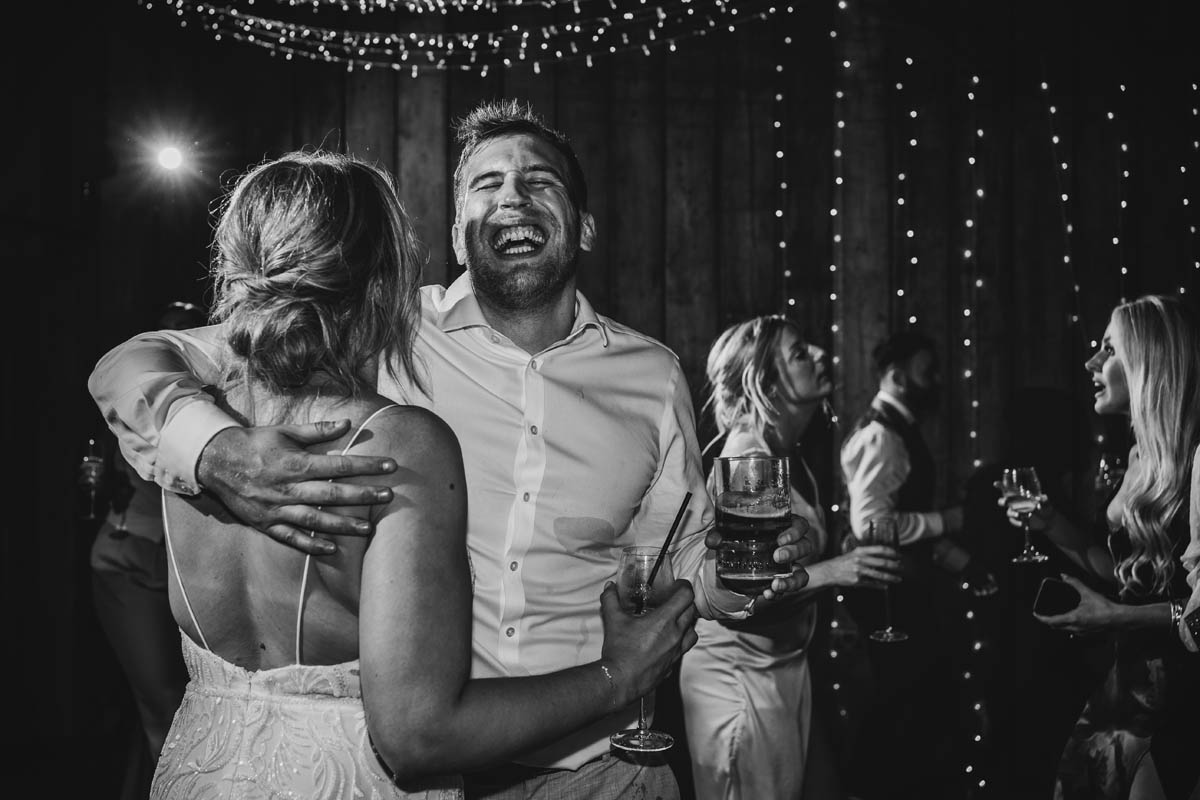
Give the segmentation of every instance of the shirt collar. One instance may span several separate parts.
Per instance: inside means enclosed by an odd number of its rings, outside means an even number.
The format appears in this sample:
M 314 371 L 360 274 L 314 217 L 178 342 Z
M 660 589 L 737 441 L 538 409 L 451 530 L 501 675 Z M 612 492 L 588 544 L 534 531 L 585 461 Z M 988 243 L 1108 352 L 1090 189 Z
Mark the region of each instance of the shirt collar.
M 446 290 L 441 302 L 442 310 L 437 319 L 437 326 L 445 332 L 475 327 L 491 328 L 482 312 L 474 291 L 469 272 L 464 271 Z M 574 324 L 571 331 L 564 341 L 571 340 L 579 336 L 585 329 L 594 328 L 599 332 L 603 346 L 607 349 L 609 342 L 609 333 L 607 323 L 595 311 L 588 300 L 577 290 L 576 295 Z
M 880 388 L 876 396 L 876 401 L 880 403 L 892 406 L 897 412 L 901 414 L 908 423 L 915 424 L 915 416 L 911 411 L 898 397 Z

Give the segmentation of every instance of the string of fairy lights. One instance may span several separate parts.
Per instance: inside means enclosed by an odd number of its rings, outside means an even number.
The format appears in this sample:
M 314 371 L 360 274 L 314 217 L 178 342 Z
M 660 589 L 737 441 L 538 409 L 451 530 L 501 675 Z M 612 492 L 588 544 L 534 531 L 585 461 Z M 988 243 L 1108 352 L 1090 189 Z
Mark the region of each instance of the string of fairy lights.
M 977 74 L 971 74 L 966 92 L 968 150 L 966 160 L 968 196 L 963 226 L 964 243 L 961 253 L 965 276 L 965 299 L 962 311 L 962 373 L 968 405 L 968 452 L 973 468 L 982 466 L 979 431 L 980 407 L 979 383 L 977 377 L 978 359 L 976 311 L 984 284 L 978 263 L 979 223 L 985 193 L 980 176 L 979 160 L 985 134 L 976 112 L 977 96 L 981 81 Z M 983 693 L 983 667 L 990 655 L 987 638 L 968 583 L 959 585 L 966 600 L 963 613 L 969 647 L 957 666 L 963 689 L 960 693 L 966 736 L 963 771 L 966 777 L 969 798 L 978 796 L 987 790 L 990 743 L 990 720 Z
M 1191 91 L 1191 121 L 1192 125 L 1190 151 L 1193 176 L 1200 167 L 1200 88 L 1200 84 L 1192 80 L 1190 85 Z M 1192 262 L 1193 282 L 1200 274 L 1200 249 L 1197 245 L 1197 228 L 1194 210 L 1188 219 L 1188 240 L 1189 256 Z M 1185 185 L 1182 201 L 1184 208 L 1190 208 L 1190 195 Z M 1188 167 L 1186 156 L 1181 164 L 1181 169 L 1186 175 Z M 1181 284 L 1180 293 L 1184 293 L 1185 289 Z
M 978 262 L 978 222 L 985 193 L 979 177 L 980 173 L 978 161 L 984 134 L 976 112 L 976 96 L 980 81 L 979 75 L 972 75 L 966 92 L 969 146 L 966 165 L 969 194 L 966 205 L 967 214 L 963 221 L 964 245 L 961 254 L 965 275 L 965 301 L 961 334 L 963 374 L 968 404 L 968 455 L 974 470 L 982 465 L 980 435 L 980 403 L 979 382 L 977 377 L 978 365 L 977 326 L 974 312 L 979 306 L 979 297 L 984 285 Z
M 1048 130 L 1057 192 L 1059 201 L 1060 219 L 1064 232 L 1063 251 L 1061 259 L 1067 270 L 1072 293 L 1071 311 L 1069 317 L 1070 324 L 1084 332 L 1088 330 L 1084 318 L 1081 293 L 1081 286 L 1076 267 L 1072 259 L 1072 244 L 1073 228 L 1070 211 L 1070 195 L 1066 187 L 1071 166 L 1062 153 L 1062 141 L 1057 131 L 1056 121 L 1058 109 L 1053 100 L 1049 83 L 1044 80 L 1040 83 L 1040 89 L 1046 98 Z
M 901 109 L 902 121 L 899 125 L 900 152 L 897 158 L 898 166 L 893 186 L 896 207 L 895 216 L 895 228 L 901 240 L 895 247 L 896 257 L 892 272 L 896 307 L 901 317 L 905 318 L 909 325 L 917 325 L 918 318 L 907 298 L 909 264 L 914 272 L 918 263 L 915 223 L 911 214 L 907 213 L 906 196 L 909 192 L 908 169 L 919 142 L 916 132 L 919 113 L 905 94 L 905 86 L 915 62 L 911 55 L 903 58 L 902 78 L 894 84 L 897 108 Z
M 832 106 L 833 120 L 833 183 L 831 194 L 830 220 L 832 241 L 830 270 L 830 328 L 831 360 L 835 368 L 839 363 L 839 354 L 844 346 L 840 308 L 837 300 L 843 284 L 843 272 L 839 269 L 844 253 L 840 209 L 844 202 L 843 148 L 845 123 L 844 114 L 844 76 L 852 66 L 850 60 L 841 60 L 840 70 L 835 70 L 833 84 L 834 93 Z M 830 664 L 837 665 L 838 648 L 848 633 L 840 630 L 839 619 L 849 619 L 851 615 L 845 604 L 846 599 L 841 589 L 837 588 L 834 595 L 835 609 L 830 621 L 829 654 Z M 848 710 L 839 674 L 835 668 L 829 688 L 837 719 L 831 721 L 836 726 L 845 726 L 848 722 Z M 842 24 L 841 18 L 848 8 L 847 0 L 837 0 L 833 25 L 828 34 L 834 40 L 834 53 Z M 837 501 L 830 505 L 831 519 L 837 519 L 842 507 Z
M 1115 111 L 1109 110 L 1106 114 L 1106 118 L 1118 126 L 1117 140 L 1118 144 L 1117 162 L 1118 207 L 1115 217 L 1115 232 L 1110 241 L 1116 249 L 1116 261 L 1118 268 L 1118 291 L 1120 302 L 1124 303 L 1127 297 L 1126 280 L 1128 273 L 1124 243 L 1124 220 L 1128 205 L 1127 182 L 1130 176 L 1128 160 L 1129 147 L 1125 137 L 1119 126 L 1123 118 L 1119 119 Z M 1122 82 L 1118 86 L 1119 94 L 1124 95 L 1126 91 L 1126 85 Z
M 183 27 L 193 24 L 210 33 L 216 41 L 230 40 L 263 49 L 286 60 L 303 59 L 341 64 L 349 71 L 378 68 L 409 72 L 414 78 L 425 72 L 476 71 L 485 77 L 490 68 L 504 68 L 525 62 L 538 74 L 542 65 L 581 60 L 593 67 L 596 57 L 640 49 L 646 56 L 660 46 L 674 53 L 679 41 L 717 31 L 732 31 L 743 25 L 768 19 L 776 12 L 770 0 L 669 0 L 618 4 L 615 0 L 541 0 L 534 2 L 507 0 L 471 3 L 410 0 L 399 2 L 310 0 L 286 2 L 293 17 L 298 9 L 325 7 L 361 15 L 393 10 L 390 29 L 364 29 L 332 26 L 247 12 L 230 3 L 221 5 L 189 0 L 138 0 L 146 9 L 163 8 L 173 12 Z M 402 30 L 407 20 L 429 12 L 462 14 L 479 27 L 462 31 Z M 518 10 L 538 17 L 522 17 L 520 24 L 508 20 L 501 11 Z
M 776 203 L 774 208 L 776 253 L 776 268 L 783 277 L 783 296 L 785 300 L 785 313 L 795 307 L 796 301 L 792 284 L 793 273 L 787 250 L 788 240 L 787 220 L 788 198 L 788 162 L 786 156 L 789 133 L 785 126 L 790 122 L 791 118 L 788 102 L 786 64 L 790 62 L 793 45 L 791 14 L 795 11 L 791 5 L 782 9 L 787 16 L 781 28 L 782 32 L 773 69 L 775 90 L 772 100 L 772 139 L 776 170 Z

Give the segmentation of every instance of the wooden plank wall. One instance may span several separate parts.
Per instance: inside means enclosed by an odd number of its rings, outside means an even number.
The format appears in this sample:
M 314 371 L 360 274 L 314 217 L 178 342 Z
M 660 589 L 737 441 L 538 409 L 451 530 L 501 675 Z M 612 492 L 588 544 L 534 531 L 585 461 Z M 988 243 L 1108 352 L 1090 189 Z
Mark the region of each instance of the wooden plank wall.
M 56 634 L 30 629 L 37 648 L 56 668 L 55 683 L 70 684 L 85 653 L 73 632 L 87 599 L 59 568 L 65 547 L 77 568 L 88 544 L 67 534 L 75 524 L 67 495 L 84 440 L 101 426 L 83 383 L 101 353 L 143 326 L 148 309 L 174 297 L 204 302 L 208 211 L 224 179 L 246 166 L 294 147 L 326 145 L 375 159 L 391 168 L 429 253 L 426 281 L 447 283 L 460 273 L 448 244 L 454 204 L 448 179 L 458 153 L 448 124 L 485 98 L 524 98 L 573 137 L 588 176 L 601 241 L 582 263 L 580 285 L 601 312 L 660 338 L 678 353 L 699 401 L 707 346 L 724 326 L 754 314 L 790 310 L 839 360 L 836 402 L 843 430 L 874 392 L 867 355 L 875 341 L 913 315 L 938 342 L 947 385 L 941 413 L 928 428 L 942 468 L 940 495 L 953 501 L 976 460 L 994 459 L 1003 445 L 1002 412 L 1006 396 L 1023 386 L 1053 386 L 1075 397 L 1082 427 L 1091 428 L 1089 388 L 1080 365 L 1116 300 L 1146 291 L 1197 291 L 1197 66 L 1193 48 L 1167 2 L 1124 2 L 1083 15 L 1070 3 L 854 0 L 843 8 L 832 1 L 796 4 L 769 22 L 678 42 L 678 52 L 624 53 L 581 62 L 421 76 L 275 58 L 126 3 L 84 12 L 49 62 L 37 36 L 17 44 L 16 57 L 32 76 L 20 88 L 23 158 L 13 166 L 19 191 L 6 200 L 5 229 L 38 281 L 36 346 L 14 355 L 14 374 L 37 375 L 45 429 L 12 445 L 31 454 L 29 530 L 41 543 L 6 541 L 6 591 L 29 591 L 63 623 Z M 203 172 L 170 184 L 143 161 L 150 131 L 175 127 L 203 157 Z M 41 735 L 95 725 L 72 702 L 35 718 Z M 830 492 L 836 431 L 815 431 L 808 447 Z M 9 399 L 9 420 L 27 419 L 28 406 Z M 433 16 L 421 23 L 433 30 L 455 23 Z

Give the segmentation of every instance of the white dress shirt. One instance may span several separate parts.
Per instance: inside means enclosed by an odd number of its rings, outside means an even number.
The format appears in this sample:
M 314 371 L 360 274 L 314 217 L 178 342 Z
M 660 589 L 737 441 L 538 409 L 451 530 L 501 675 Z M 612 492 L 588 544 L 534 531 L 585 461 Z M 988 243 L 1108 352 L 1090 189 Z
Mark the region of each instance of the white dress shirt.
M 432 409 L 454 429 L 462 449 L 468 488 L 468 547 L 475 575 L 472 678 L 536 675 L 590 662 L 599 657 L 603 638 L 598 598 L 605 582 L 613 579 L 622 546 L 661 544 L 687 491 L 693 495 L 672 545 L 675 573 L 692 581 L 701 616 L 744 618 L 747 597 L 722 589 L 715 578 L 713 554 L 703 544 L 714 517 L 701 468 L 691 397 L 677 357 L 661 343 L 600 315 L 577 293 L 575 322 L 568 336 L 533 357 L 487 324 L 466 273 L 449 287 L 429 286 L 422 288 L 422 320 L 414 351 L 430 396 L 380 370 L 380 393 L 395 400 Z M 203 447 L 218 431 L 235 424 L 202 391 L 202 382 L 215 379 L 220 329 L 206 328 L 191 333 L 166 331 L 136 337 L 102 357 L 88 382 L 90 390 L 130 461 L 141 474 L 179 492 L 199 491 L 194 470 Z M 637 704 L 522 760 L 534 765 L 573 768 L 607 751 L 609 733 L 634 724 Z
M 849 520 L 854 534 L 861 539 L 867 530 L 869 519 L 881 513 L 892 513 L 897 519 L 899 543 L 903 545 L 942 535 L 946 528 L 942 514 L 935 510 L 920 512 L 900 512 L 896 510 L 899 491 L 910 473 L 911 466 L 907 449 L 900 435 L 874 419 L 848 436 L 841 449 L 840 460 L 849 498 Z M 872 401 L 875 406 L 890 405 L 909 422 L 915 422 L 915 416 L 900 400 L 886 391 L 880 390 Z

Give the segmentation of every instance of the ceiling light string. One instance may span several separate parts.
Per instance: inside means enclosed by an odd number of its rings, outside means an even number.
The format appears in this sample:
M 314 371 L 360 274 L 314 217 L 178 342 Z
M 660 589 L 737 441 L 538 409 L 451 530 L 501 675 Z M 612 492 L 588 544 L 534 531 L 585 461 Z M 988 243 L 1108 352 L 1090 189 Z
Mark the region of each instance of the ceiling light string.
M 232 6 L 180 0 L 157 5 L 153 0 L 138 0 L 148 10 L 158 5 L 173 10 L 184 28 L 191 19 L 221 42 L 225 38 L 258 47 L 287 60 L 302 58 L 346 65 L 347 70 L 381 68 L 410 71 L 414 77 L 424 71 L 477 70 L 485 76 L 489 67 L 509 67 L 518 62 L 532 61 L 534 72 L 540 72 L 540 65 L 583 59 L 591 67 L 596 56 L 639 50 L 649 56 L 653 48 L 664 47 L 674 53 L 679 40 L 725 31 L 770 18 L 776 9 L 766 0 L 680 0 L 653 4 L 642 3 L 632 10 L 559 24 L 550 13 L 544 26 L 497 25 L 476 31 L 450 33 L 353 30 L 302 24 L 245 13 Z

